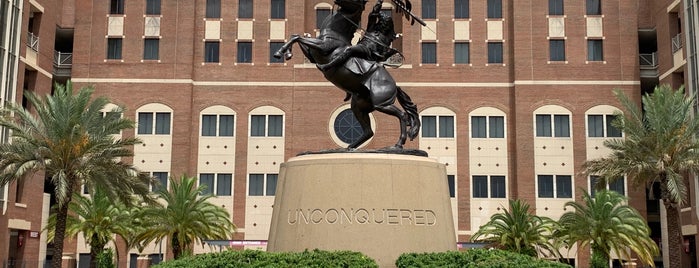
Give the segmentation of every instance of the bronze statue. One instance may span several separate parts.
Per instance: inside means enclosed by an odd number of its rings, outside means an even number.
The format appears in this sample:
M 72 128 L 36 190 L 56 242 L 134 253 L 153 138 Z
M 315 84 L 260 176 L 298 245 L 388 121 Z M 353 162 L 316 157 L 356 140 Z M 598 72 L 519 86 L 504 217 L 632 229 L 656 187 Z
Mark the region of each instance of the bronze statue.
M 398 86 L 388 71 L 379 62 L 398 52 L 389 45 L 397 37 L 393 29 L 393 22 L 390 16 L 382 16 L 380 12 L 382 0 L 375 5 L 370 16 L 369 31 L 356 46 L 351 46 L 350 41 L 359 27 L 360 19 L 367 0 L 334 0 L 339 9 L 323 21 L 320 30 L 320 35 L 316 38 L 294 35 L 273 55 L 278 58 L 292 59 L 291 47 L 294 43 L 298 43 L 304 55 L 322 71 L 326 79 L 347 93 L 351 100 L 351 109 L 363 130 L 363 134 L 359 139 L 348 146 L 348 150 L 354 150 L 374 135 L 370 125 L 369 113 L 376 110 L 399 118 L 401 132 L 398 140 L 392 149 L 402 149 L 408 137 L 412 140 L 416 137 L 420 128 L 420 121 L 416 106 L 405 92 Z M 422 21 L 410 12 L 410 1 L 392 0 L 399 11 L 405 12 L 406 18 L 412 18 L 424 25 Z M 396 97 L 403 111 L 394 105 Z

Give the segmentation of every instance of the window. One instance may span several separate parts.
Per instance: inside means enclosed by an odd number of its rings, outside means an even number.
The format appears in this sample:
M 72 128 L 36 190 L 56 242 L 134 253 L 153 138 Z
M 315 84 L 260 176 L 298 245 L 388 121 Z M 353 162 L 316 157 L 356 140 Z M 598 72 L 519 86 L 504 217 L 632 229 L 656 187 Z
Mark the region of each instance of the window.
M 469 4 L 469 0 L 454 0 L 454 17 L 455 19 L 464 18 L 468 18 L 470 17 Z
M 213 193 L 214 189 L 214 178 L 215 174 L 209 173 L 201 173 L 199 177 L 199 186 L 206 186 L 206 188 L 205 189 L 201 191 L 200 195 L 208 195 Z
M 283 134 L 283 115 L 251 115 L 251 126 L 250 130 L 251 136 L 256 137 L 281 137 Z
M 222 173 L 218 174 L 208 173 L 202 173 L 199 177 L 199 185 L 206 185 L 206 190 L 202 192 L 202 195 L 206 195 L 216 193 L 215 196 L 231 196 L 232 190 L 232 173 Z
M 503 63 L 503 43 L 501 42 L 488 42 L 488 63 Z
M 537 185 L 538 183 L 538 197 L 541 198 L 552 198 L 554 197 L 553 188 L 553 175 L 539 175 Z
M 436 0 L 422 0 L 422 18 L 425 19 L 436 19 Z
M 572 198 L 572 176 L 568 175 L 556 175 L 554 181 L 554 175 L 537 175 L 538 197 L 541 198 L 554 198 L 554 196 L 557 198 Z
M 471 119 L 471 137 L 474 138 L 486 138 L 487 128 L 486 120 L 486 116 L 472 116 Z
M 267 182 L 265 187 L 266 191 L 265 191 L 267 196 L 274 196 L 276 191 L 276 187 L 278 178 L 278 174 L 267 174 Z
M 488 176 L 482 175 L 473 175 L 473 198 L 506 198 L 506 181 L 505 176 L 497 175 L 499 176 L 490 176 L 490 185 L 488 185 Z
M 475 176 L 474 174 L 473 179 L 473 198 L 488 198 L 488 187 L 487 176 Z
M 138 116 L 138 134 L 152 134 L 153 122 L 153 113 L 139 113 Z
M 504 116 L 471 116 L 471 138 L 504 138 Z M 488 134 L 486 137 L 486 133 Z
M 217 174 L 216 189 L 216 195 L 219 196 L 230 196 L 232 191 L 231 189 L 232 183 L 232 174 L 228 173 L 226 174 Z
M 146 15 L 160 15 L 161 13 L 161 0 L 146 0 Z
M 153 38 L 146 38 L 148 39 L 144 39 L 144 54 L 143 59 L 146 60 L 158 60 L 159 58 L 159 39 Z
M 504 138 L 504 117 L 502 116 L 489 116 L 489 137 L 492 138 Z
M 505 176 L 491 176 L 490 178 L 491 186 L 490 197 L 493 198 L 504 198 L 506 197 L 506 193 L 505 191 L 506 187 L 505 182 Z
M 320 9 L 316 9 L 316 29 L 320 29 L 321 28 L 323 23 L 326 18 L 327 17 L 331 15 L 331 10 L 326 8 L 318 8 Z
M 554 137 L 570 137 L 569 120 L 569 116 L 567 115 L 554 115 Z
M 155 134 L 167 135 L 170 134 L 170 113 L 155 113 Z
M 214 42 L 208 41 L 206 42 L 205 43 L 205 51 L 204 62 L 215 62 L 213 63 L 219 62 L 219 42 Z
M 603 61 L 603 45 L 602 40 L 596 39 L 591 39 L 587 41 L 588 45 L 588 55 L 587 60 L 590 61 Z
M 202 136 L 211 136 L 232 137 L 234 132 L 234 115 L 202 115 Z
M 601 15 L 601 4 L 600 0 L 586 0 L 586 14 L 589 15 Z
M 564 15 L 564 1 L 562 0 L 549 0 L 549 15 Z
M 138 115 L 138 134 L 151 134 L 155 133 L 157 135 L 170 135 L 171 113 L 167 112 L 158 112 L 154 113 L 150 112 L 139 112 Z M 153 128 L 154 124 L 155 126 L 155 131 Z M 155 118 L 155 124 L 154 123 Z
M 437 63 L 436 43 L 432 42 L 425 42 L 421 44 L 422 50 L 422 63 L 425 64 L 433 64 Z
M 487 3 L 487 14 L 488 18 L 502 18 L 502 0 L 488 0 Z
M 221 0 L 206 0 L 206 18 L 219 18 L 221 17 L 220 12 L 221 14 Z
M 345 109 L 337 115 L 333 123 L 333 128 L 334 132 L 338 139 L 345 143 L 350 144 L 358 140 L 363 134 L 363 129 L 351 110 L 352 109 Z
M 553 122 L 551 121 L 552 115 L 548 114 L 536 114 L 536 137 L 552 137 L 552 124 L 553 126 L 553 137 L 570 137 L 570 132 L 569 115 L 553 115 Z
M 273 56 L 273 54 L 283 46 L 283 42 L 270 42 L 269 45 L 270 45 L 269 58 L 269 62 L 272 63 L 283 63 L 284 61 L 282 58 L 278 59 Z
M 454 116 L 422 116 L 422 137 L 431 137 L 450 138 L 454 137 Z
M 567 175 L 557 175 L 556 178 L 556 197 L 559 198 L 572 198 L 572 185 L 571 176 Z
M 124 4 L 125 0 L 110 0 L 110 9 L 109 14 L 124 14 Z
M 253 18 L 253 0 L 239 0 L 238 13 L 238 18 Z
M 252 43 L 250 42 L 238 42 L 237 47 L 237 62 L 240 63 L 251 63 L 252 61 Z
M 453 175 L 447 175 L 447 180 L 449 191 L 450 198 L 455 198 L 455 190 L 456 192 L 455 183 L 455 176 Z
M 550 50 L 550 61 L 565 61 L 565 40 L 559 39 L 555 39 L 553 40 L 549 40 Z
M 470 44 L 467 42 L 456 42 L 454 45 L 454 63 L 457 64 L 466 64 L 470 63 L 469 46 Z
M 625 179 L 624 177 L 620 177 L 611 182 L 607 185 L 606 184 L 605 189 L 607 189 L 611 191 L 614 191 L 622 195 L 625 195 Z M 593 197 L 595 196 L 597 189 L 596 190 L 596 185 L 599 180 L 599 176 L 590 176 L 590 196 Z
M 622 137 L 621 131 L 616 127 L 611 124 L 616 119 L 616 115 L 588 115 L 588 137 Z
M 122 38 L 108 38 L 107 47 L 107 59 L 122 59 Z
M 153 172 L 152 175 L 155 179 L 155 183 L 151 185 L 152 192 L 157 192 L 161 190 L 162 189 L 167 190 L 168 180 L 168 172 Z
M 284 19 L 285 17 L 285 0 L 271 0 L 271 18 L 274 19 Z
M 249 174 L 249 187 L 248 196 L 274 196 L 275 194 L 278 177 L 278 174 Z

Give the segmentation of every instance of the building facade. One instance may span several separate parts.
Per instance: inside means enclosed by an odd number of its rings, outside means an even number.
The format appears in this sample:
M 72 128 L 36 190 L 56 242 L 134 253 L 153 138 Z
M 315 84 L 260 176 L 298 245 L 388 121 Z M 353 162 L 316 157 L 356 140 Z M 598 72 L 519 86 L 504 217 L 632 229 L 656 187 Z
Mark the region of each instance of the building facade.
M 319 21 L 334 9 L 332 0 L 228 0 L 166 1 L 84 0 L 40 1 L 3 0 L 1 8 L 2 101 L 21 103 L 23 90 L 49 94 L 52 82 L 73 81 L 76 87 L 94 85 L 97 93 L 126 108 L 125 116 L 137 121 L 137 128 L 122 135 L 139 137 L 144 143 L 134 148 L 134 164 L 167 185 L 167 177 L 196 176 L 216 197 L 213 202 L 227 209 L 239 230 L 229 245 L 250 248 L 264 248 L 269 229 L 279 164 L 300 152 L 345 147 L 358 133 L 343 92 L 335 87 L 294 46 L 295 58 L 283 63 L 270 55 L 294 34 L 318 35 Z M 595 178 L 579 175 L 584 161 L 609 154 L 602 142 L 624 135 L 609 124 L 621 107 L 611 91 L 618 88 L 636 100 L 659 83 L 696 90 L 696 1 L 604 0 L 568 1 L 559 0 L 473 1 L 413 0 L 413 12 L 427 22 L 427 27 L 412 26 L 393 12 L 399 38 L 392 45 L 404 54 L 402 66 L 388 71 L 417 104 L 423 124 L 419 137 L 405 146 L 424 150 L 447 167 L 457 241 L 466 248 L 471 234 L 515 197 L 527 201 L 538 214 L 556 219 L 564 213 L 564 202 L 580 199 L 581 191 L 588 191 Z M 45 191 L 40 173 L 22 185 L 10 184 L 3 189 L 3 214 L 0 218 L 0 242 L 0 259 L 7 263 L 13 260 L 25 261 L 30 266 L 52 257 L 41 233 L 42 220 L 48 213 L 50 191 Z M 662 205 L 623 179 L 608 187 L 629 196 L 629 202 L 648 218 L 655 239 L 660 243 Z M 395 118 L 374 112 L 371 119 L 376 135 L 364 148 L 379 148 L 392 145 L 399 132 Z M 693 195 L 682 212 L 683 230 L 687 243 L 686 263 L 697 262 L 695 244 L 697 215 L 694 180 L 690 180 Z M 89 250 L 80 236 L 67 244 L 65 252 L 81 266 L 87 264 Z M 574 265 L 585 268 L 590 257 L 586 250 L 572 249 L 563 253 Z M 159 260 L 168 245 L 156 244 L 140 253 Z M 139 252 L 132 250 L 122 261 L 123 267 L 134 267 Z M 219 248 L 195 247 L 196 254 Z M 395 8 L 388 0 L 382 6 L 387 12 Z M 32 46 L 37 35 L 42 46 Z

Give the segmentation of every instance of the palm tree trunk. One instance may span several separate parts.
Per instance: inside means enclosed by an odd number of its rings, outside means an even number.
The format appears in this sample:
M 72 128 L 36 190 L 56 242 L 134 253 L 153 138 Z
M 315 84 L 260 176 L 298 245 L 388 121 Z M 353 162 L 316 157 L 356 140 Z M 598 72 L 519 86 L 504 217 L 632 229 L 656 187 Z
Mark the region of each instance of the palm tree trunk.
M 607 251 L 606 253 L 601 249 L 593 244 L 592 247 L 592 254 L 590 262 L 590 267 L 593 268 L 605 268 L 609 267 L 609 254 Z
M 174 259 L 178 259 L 180 256 L 182 252 L 182 248 L 181 247 L 180 242 L 177 237 L 177 233 L 174 233 L 172 239 L 172 245 L 173 257 Z
M 91 258 L 90 263 L 90 268 L 97 268 L 97 263 L 98 259 L 97 258 L 100 252 L 104 251 L 105 244 L 92 242 L 94 243 L 92 245 L 91 243 L 90 254 Z M 93 238 L 93 242 L 94 241 L 98 240 L 94 237 Z
M 683 239 L 681 231 L 681 224 L 680 220 L 679 207 L 677 204 L 666 201 L 668 202 L 664 202 L 666 210 L 666 216 L 668 235 L 669 263 L 667 267 L 681 267 L 682 252 L 685 252 L 682 248 Z
M 61 268 L 62 264 L 62 257 L 65 235 L 67 215 L 68 213 L 68 201 L 63 206 L 59 206 L 56 216 L 55 236 L 53 242 L 53 257 L 51 263 L 51 268 Z

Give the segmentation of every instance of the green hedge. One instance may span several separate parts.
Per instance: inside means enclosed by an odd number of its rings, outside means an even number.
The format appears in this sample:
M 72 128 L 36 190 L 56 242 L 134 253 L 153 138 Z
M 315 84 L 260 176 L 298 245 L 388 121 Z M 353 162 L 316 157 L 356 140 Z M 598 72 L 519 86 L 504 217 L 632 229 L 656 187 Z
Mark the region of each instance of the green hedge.
M 528 256 L 507 251 L 492 249 L 471 249 L 464 251 L 456 251 L 433 253 L 406 253 L 401 255 L 396 262 L 397 268 L 418 267 L 462 267 L 495 268 L 506 268 L 510 267 L 525 268 L 539 268 L 543 267 L 562 268 L 571 268 L 566 264 L 533 258 Z
M 238 251 L 230 250 L 217 253 L 202 254 L 165 262 L 151 267 L 158 268 L 226 268 L 271 267 L 370 267 L 378 267 L 374 260 L 358 252 L 344 251 L 323 251 L 317 250 L 294 253 L 268 252 L 256 250 L 248 250 Z

